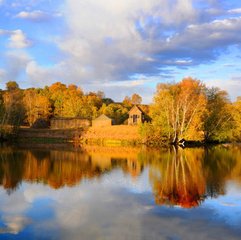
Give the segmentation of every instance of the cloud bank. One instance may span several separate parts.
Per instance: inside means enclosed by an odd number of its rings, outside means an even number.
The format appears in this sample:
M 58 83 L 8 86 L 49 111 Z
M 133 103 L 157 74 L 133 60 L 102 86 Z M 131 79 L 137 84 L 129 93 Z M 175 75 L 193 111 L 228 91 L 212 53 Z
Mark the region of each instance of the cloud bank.
M 32 54 L 24 71 L 29 81 L 38 84 L 43 83 L 42 79 L 47 79 L 46 85 L 56 81 L 68 83 L 74 83 L 89 88 L 101 85 L 105 91 L 113 87 L 113 83 L 132 82 L 148 79 L 148 81 L 143 81 L 140 90 L 144 89 L 148 86 L 154 86 L 157 79 L 164 80 L 172 80 L 179 76 L 176 72 L 186 70 L 186 76 L 192 68 L 204 64 L 211 64 L 218 61 L 219 57 L 227 53 L 232 46 L 239 49 L 241 42 L 241 37 L 239 33 L 241 29 L 241 4 L 234 1 L 227 2 L 214 0 L 125 0 L 120 1 L 104 0 L 66 0 L 54 9 L 53 3 L 48 11 L 44 6 L 50 1 L 41 0 L 41 5 L 32 0 L 28 7 L 22 7 L 26 0 L 14 2 L 17 9 L 12 16 L 15 21 L 29 20 L 39 26 L 47 28 L 54 16 L 62 16 L 54 23 L 62 26 L 53 28 L 59 32 L 54 32 L 52 37 L 42 35 L 33 40 L 30 31 L 26 34 L 22 29 L 12 30 L 4 34 L 9 35 L 9 48 L 27 48 L 33 44 L 37 45 L 48 41 L 55 45 L 61 58 L 50 64 L 45 61 L 39 61 L 40 56 Z M 122 86 L 123 91 L 128 86 Z M 238 49 L 236 55 L 241 54 Z M 43 51 L 49 51 L 49 49 L 45 50 L 43 45 Z

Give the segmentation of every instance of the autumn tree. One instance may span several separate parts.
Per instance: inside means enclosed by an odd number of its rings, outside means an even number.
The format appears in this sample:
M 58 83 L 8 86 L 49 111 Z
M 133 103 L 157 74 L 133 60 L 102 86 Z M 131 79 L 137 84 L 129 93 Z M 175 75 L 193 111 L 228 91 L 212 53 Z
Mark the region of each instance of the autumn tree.
M 80 115 L 81 114 L 81 110 L 83 103 L 82 99 L 83 97 L 83 90 L 75 85 L 72 84 L 68 86 L 63 93 L 63 103 L 62 116 L 67 117 L 76 117 Z
M 128 112 L 129 110 L 127 108 L 120 104 L 112 103 L 113 104 L 108 104 L 110 105 L 103 104 L 99 111 L 99 114 L 104 114 L 109 117 L 113 119 L 116 125 L 117 124 L 122 124 L 128 117 Z
M 234 141 L 241 141 L 241 97 L 237 97 L 237 99 L 233 104 L 233 117 L 234 125 L 235 125 L 233 130 L 233 134 L 232 136 Z
M 205 137 L 205 141 L 223 141 L 227 140 L 231 138 L 232 130 L 233 126 L 232 107 L 230 100 L 229 101 L 227 92 L 213 87 L 214 88 L 206 89 L 207 101 L 207 110 L 205 119 L 204 124 Z
M 4 107 L 3 92 L 4 91 L 0 90 L 0 141 L 4 136 L 4 131 L 3 127 L 4 129 L 3 123 L 4 125 L 4 109 L 5 111 Z
M 129 96 L 126 96 L 122 102 L 123 105 L 128 108 L 131 108 L 132 104 L 131 99 Z
M 131 98 L 131 103 L 135 105 L 136 104 L 141 104 L 142 100 L 142 97 L 139 95 L 135 93 L 134 93 Z
M 5 111 L 4 114 L 2 121 L 7 124 L 14 125 L 12 126 L 17 126 L 21 124 L 24 118 L 25 112 L 22 101 L 23 99 L 23 94 L 17 83 L 13 81 L 11 81 L 6 84 L 7 89 L 3 96 L 4 106 Z
M 3 119 L 4 111 L 4 105 L 3 92 L 4 91 L 0 90 L 0 119 L 2 120 Z M 0 120 L 0 125 L 2 123 Z
M 177 143 L 182 138 L 194 140 L 201 140 L 203 133 L 203 119 L 206 107 L 206 99 L 204 91 L 204 85 L 198 80 L 190 78 L 185 78 L 180 82 L 176 84 L 166 83 L 168 84 L 160 84 L 157 86 L 157 90 L 156 94 L 154 98 L 154 104 L 151 106 L 150 113 L 155 131 L 157 133 L 164 137 L 169 141 L 173 143 Z
M 89 119 L 93 119 L 97 117 L 98 115 L 98 110 L 101 108 L 102 104 L 102 99 L 94 92 L 90 92 L 88 93 L 82 97 L 82 98 L 81 108 L 80 117 Z
M 63 116 L 63 112 L 64 96 L 65 92 L 67 89 L 66 85 L 59 82 L 57 82 L 53 84 L 48 88 L 50 100 L 51 100 L 53 109 L 53 115 L 57 117 Z
M 31 127 L 32 125 L 37 119 L 42 118 L 47 120 L 49 117 L 51 113 L 51 108 L 49 99 L 45 96 L 40 94 L 42 93 L 41 92 L 39 93 L 37 89 L 28 89 L 24 91 L 23 103 L 26 111 L 26 120 Z
M 110 105 L 108 104 L 114 103 L 113 99 L 109 98 L 102 98 L 102 99 L 103 104 Z
M 17 82 L 13 81 L 10 81 L 6 83 L 6 87 L 7 91 L 13 91 L 19 89 L 19 86 Z

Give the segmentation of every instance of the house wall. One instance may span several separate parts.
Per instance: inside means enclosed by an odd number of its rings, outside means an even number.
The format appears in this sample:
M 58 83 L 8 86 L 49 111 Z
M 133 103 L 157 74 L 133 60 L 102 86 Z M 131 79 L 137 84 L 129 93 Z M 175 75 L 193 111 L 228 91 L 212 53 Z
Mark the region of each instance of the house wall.
M 129 116 L 128 121 L 128 125 L 133 125 L 138 124 L 143 122 L 142 119 L 142 114 L 138 114 L 140 115 L 134 114 L 133 114 Z M 134 115 L 138 115 L 137 116 L 136 124 L 134 121 L 133 115 Z
M 133 125 L 138 124 L 143 122 L 143 115 L 141 111 L 137 109 L 133 109 L 133 110 L 129 112 L 128 125 Z M 136 121 L 135 123 L 134 120 L 134 115 L 135 115 L 137 116 Z
M 111 119 L 101 120 L 95 119 L 97 120 L 93 120 L 92 122 L 92 126 L 94 127 L 98 127 L 111 126 L 112 124 L 112 120 Z

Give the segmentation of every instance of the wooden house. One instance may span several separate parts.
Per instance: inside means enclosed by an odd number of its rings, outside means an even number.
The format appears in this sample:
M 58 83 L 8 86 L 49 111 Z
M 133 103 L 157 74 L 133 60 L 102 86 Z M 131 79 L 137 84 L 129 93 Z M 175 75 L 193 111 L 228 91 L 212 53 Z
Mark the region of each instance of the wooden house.
M 145 120 L 145 114 L 141 108 L 136 105 L 134 106 L 133 106 L 129 112 L 128 125 L 136 125 L 140 123 L 143 123 Z
M 101 115 L 97 118 L 92 121 L 92 126 L 94 127 L 98 127 L 111 126 L 113 122 L 112 119 L 103 114 Z

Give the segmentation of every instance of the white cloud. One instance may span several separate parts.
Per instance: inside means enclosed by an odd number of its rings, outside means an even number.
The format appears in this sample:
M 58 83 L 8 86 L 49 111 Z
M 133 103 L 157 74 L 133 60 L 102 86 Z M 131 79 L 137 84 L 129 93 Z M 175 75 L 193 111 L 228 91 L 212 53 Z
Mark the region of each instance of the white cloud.
M 212 79 L 208 81 L 206 81 L 206 85 L 209 87 L 217 87 L 228 92 L 232 98 L 229 100 L 234 101 L 235 101 L 237 96 L 240 96 L 241 82 L 241 76 L 234 76 L 229 79 L 224 79 L 226 80 L 220 79 Z
M 25 70 L 28 77 L 28 80 L 30 80 L 32 86 L 39 87 L 43 86 L 43 82 L 46 84 L 50 85 L 55 82 L 59 79 L 58 81 L 63 81 L 68 79 L 68 70 L 65 65 L 63 65 L 60 63 L 56 65 L 50 66 L 52 67 L 47 67 L 39 65 L 36 61 L 32 60 L 26 64 L 26 66 Z
M 8 52 L 4 55 L 5 60 L 4 67 L 5 71 L 4 78 L 5 81 L 15 80 L 19 79 L 18 78 L 22 73 L 23 69 L 25 69 L 29 61 L 31 61 L 31 57 L 25 52 L 22 50 L 18 49 L 14 50 L 16 49 L 13 50 Z
M 79 75 L 79 79 L 88 79 L 88 81 L 99 80 L 106 81 L 127 79 L 131 73 L 149 71 L 152 67 L 155 58 L 152 57 L 163 44 L 166 39 L 162 32 L 170 25 L 175 28 L 189 21 L 195 21 L 196 17 L 196 13 L 190 0 L 178 0 L 175 5 L 165 0 L 143 0 L 141 3 L 136 0 L 131 1 L 125 0 L 117 3 L 110 0 L 99 1 L 89 0 L 88 4 L 74 0 L 68 0 L 65 14 L 70 31 L 68 36 L 63 41 L 59 43 L 60 48 L 69 55 L 69 64 L 70 69 L 73 73 L 80 68 L 89 70 L 82 75 Z M 75 72 L 77 77 L 79 72 Z
M 31 46 L 31 41 L 27 39 L 26 35 L 22 32 L 24 31 L 17 29 L 19 30 L 15 30 L 11 32 L 9 45 L 10 48 L 26 48 Z
M 35 10 L 33 11 L 22 11 L 15 15 L 15 18 L 24 19 L 38 22 L 39 21 L 46 21 L 54 17 L 62 17 L 62 13 L 58 11 L 52 12 L 47 12 L 39 10 Z
M 241 31 L 241 18 L 229 18 L 231 19 L 216 20 L 208 23 L 198 24 L 189 25 L 185 30 L 185 31 L 174 36 L 168 41 L 169 49 L 174 51 L 178 52 L 184 56 L 196 59 L 200 62 L 203 60 L 209 61 L 216 58 L 216 49 L 225 49 L 228 45 L 241 44 L 241 36 L 236 33 Z M 189 48 L 192 52 L 188 52 Z
M 27 38 L 25 34 L 21 29 L 13 30 L 8 30 L 0 29 L 0 35 L 10 36 L 9 37 L 9 41 L 8 46 L 10 48 L 15 48 L 20 49 L 30 47 L 32 44 L 32 42 Z
M 224 49 L 230 45 L 241 43 L 241 37 L 237 34 L 241 29 L 241 18 L 236 18 L 213 21 L 207 19 L 203 19 L 199 9 L 195 8 L 192 0 L 179 0 L 175 3 L 165 0 L 142 0 L 141 5 L 139 0 L 124 0 L 117 3 L 110 0 L 97 1 L 93 0 L 87 1 L 67 0 L 65 16 L 69 29 L 68 35 L 59 43 L 59 48 L 67 54 L 68 59 L 63 63 L 70 73 L 72 79 L 78 79 L 80 84 L 88 82 L 91 83 L 98 82 L 105 83 L 111 81 L 117 82 L 131 79 L 132 74 L 141 74 L 151 76 L 155 76 L 160 75 L 166 66 L 188 67 L 202 63 L 212 61 L 218 57 L 216 49 Z M 214 2 L 210 1 L 209 4 L 216 10 L 214 15 L 225 13 L 219 9 Z
M 233 14 L 237 14 L 241 11 L 239 7 L 228 10 L 218 1 L 207 1 L 201 0 L 197 2 L 193 0 L 177 0 L 173 1 L 163 0 L 124 0 L 120 1 L 106 0 L 65 0 L 65 7 L 57 7 L 56 11 L 64 10 L 64 17 L 67 29 L 64 29 L 65 35 L 60 37 L 56 43 L 65 58 L 51 66 L 40 65 L 37 58 L 26 63 L 24 70 L 33 85 L 39 86 L 59 81 L 66 83 L 74 83 L 87 88 L 97 89 L 102 86 L 115 99 L 130 93 L 130 86 L 141 89 L 145 87 L 144 82 L 133 82 L 133 75 L 142 75 L 146 77 L 144 80 L 155 77 L 161 80 L 167 67 L 173 67 L 190 69 L 192 66 L 216 60 L 223 51 L 231 45 L 241 44 L 241 35 L 236 33 L 241 32 L 241 18 L 228 18 Z M 32 9 L 41 9 L 40 4 L 48 4 L 45 0 L 38 5 L 32 5 L 38 2 L 23 0 L 18 2 L 18 14 L 14 17 L 36 21 L 45 20 L 50 17 L 60 16 L 53 8 L 48 8 L 48 12 Z M 31 42 L 22 30 L 8 31 L 0 29 L 0 35 L 9 35 L 9 48 L 26 48 L 31 46 Z M 176 74 L 170 74 L 166 77 L 172 77 Z M 28 7 L 23 7 L 26 3 Z M 119 91 L 128 91 L 126 93 Z
M 230 9 L 228 12 L 228 13 L 233 14 L 241 14 L 241 8 L 236 8 L 234 9 Z
M 26 12 L 28 11 L 22 11 L 16 15 L 16 18 L 26 19 L 33 20 L 37 21 L 44 20 L 48 19 L 50 16 L 46 13 L 42 11 L 38 10 L 34 10 L 36 11 Z

